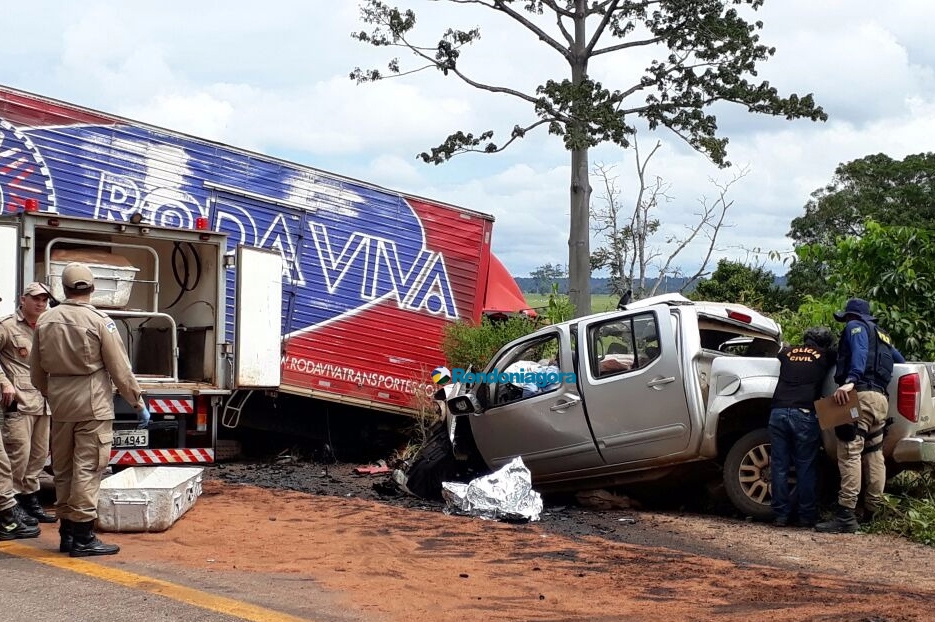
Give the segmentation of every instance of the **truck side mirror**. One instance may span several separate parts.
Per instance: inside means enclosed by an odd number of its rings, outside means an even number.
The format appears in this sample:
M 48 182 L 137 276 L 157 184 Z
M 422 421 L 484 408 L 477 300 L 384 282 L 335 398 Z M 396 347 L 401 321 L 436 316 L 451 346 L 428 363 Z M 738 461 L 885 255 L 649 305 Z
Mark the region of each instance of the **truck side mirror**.
M 451 413 L 455 415 L 477 414 L 483 411 L 480 404 L 472 394 L 469 393 L 449 399 L 447 403 L 448 408 Z

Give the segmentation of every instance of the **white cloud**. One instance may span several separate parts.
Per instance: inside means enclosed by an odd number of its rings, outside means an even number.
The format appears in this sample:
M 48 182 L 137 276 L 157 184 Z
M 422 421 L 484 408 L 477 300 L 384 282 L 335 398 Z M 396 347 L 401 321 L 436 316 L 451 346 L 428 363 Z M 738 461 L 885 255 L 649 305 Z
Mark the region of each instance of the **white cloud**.
M 121 115 L 135 119 L 147 119 L 150 123 L 183 132 L 197 134 L 201 137 L 218 140 L 231 135 L 229 129 L 231 120 L 235 113 L 235 107 L 230 102 L 213 97 L 205 92 L 191 96 L 175 94 L 160 94 L 145 103 L 125 106 L 116 111 Z
M 366 178 L 379 185 L 397 185 L 404 184 L 411 187 L 424 183 L 423 169 L 416 167 L 414 160 L 407 160 L 395 155 L 381 155 L 370 162 Z
M 505 132 L 536 119 L 531 109 L 505 95 L 480 92 L 432 70 L 397 80 L 358 86 L 347 77 L 353 67 L 382 67 L 396 54 L 409 67 L 411 58 L 390 48 L 375 49 L 350 39 L 349 32 L 361 29 L 356 2 L 316 2 L 280 0 L 267 6 L 241 0 L 197 2 L 170 0 L 156 4 L 95 0 L 78 4 L 57 0 L 36 6 L 17 2 L 5 8 L 6 21 L 31 27 L 7 29 L 5 41 L 13 62 L 5 63 L 0 83 L 306 163 L 317 167 L 495 215 L 493 246 L 512 271 L 521 275 L 546 262 L 567 261 L 569 158 L 558 138 L 536 131 L 497 156 L 463 155 L 442 166 L 424 165 L 414 157 L 457 130 Z M 729 160 L 750 167 L 749 175 L 732 188 L 731 227 L 723 229 L 718 256 L 747 257 L 743 248 L 790 249 L 785 234 L 812 192 L 828 182 L 837 164 L 880 151 L 896 158 L 930 149 L 935 127 L 935 55 L 930 42 L 935 4 L 926 0 L 902 0 L 884 7 L 870 0 L 769 0 L 755 16 L 764 21 L 763 42 L 777 47 L 776 56 L 762 66 L 761 76 L 785 93 L 813 93 L 832 118 L 826 124 L 751 116 L 738 106 L 718 106 L 719 129 L 730 138 Z M 448 26 L 480 26 L 484 37 L 464 53 L 461 66 L 475 78 L 530 90 L 548 78 L 568 75 L 563 59 L 514 23 L 493 19 L 485 8 L 409 0 L 398 1 L 417 10 L 420 37 L 431 42 Z M 671 184 L 672 199 L 661 214 L 664 234 L 679 234 L 695 221 L 698 197 L 713 195 L 709 178 L 726 180 L 732 171 L 719 170 L 671 134 L 640 135 L 645 148 L 658 138 L 665 143 L 652 167 Z M 647 63 L 647 50 L 601 57 L 592 64 L 592 74 L 613 89 L 628 86 Z M 618 162 L 628 200 L 633 190 L 632 155 L 606 145 L 592 151 L 591 161 Z M 702 259 L 704 244 L 687 250 L 681 263 L 687 271 Z M 781 273 L 783 265 L 773 262 L 767 266 Z

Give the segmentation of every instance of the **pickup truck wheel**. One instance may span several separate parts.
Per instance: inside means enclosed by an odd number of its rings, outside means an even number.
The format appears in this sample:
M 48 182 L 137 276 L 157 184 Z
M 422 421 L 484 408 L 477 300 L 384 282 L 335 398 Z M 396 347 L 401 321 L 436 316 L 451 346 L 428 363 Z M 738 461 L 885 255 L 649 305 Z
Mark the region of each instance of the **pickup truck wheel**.
M 761 428 L 748 433 L 735 442 L 729 451 L 725 460 L 723 476 L 726 492 L 733 505 L 744 514 L 759 519 L 767 519 L 772 518 L 770 486 L 770 443 L 767 429 Z
M 412 494 L 424 499 L 441 499 L 442 482 L 453 480 L 457 467 L 445 420 L 438 421 L 429 429 L 426 442 L 416 455 L 406 473 L 406 486 Z

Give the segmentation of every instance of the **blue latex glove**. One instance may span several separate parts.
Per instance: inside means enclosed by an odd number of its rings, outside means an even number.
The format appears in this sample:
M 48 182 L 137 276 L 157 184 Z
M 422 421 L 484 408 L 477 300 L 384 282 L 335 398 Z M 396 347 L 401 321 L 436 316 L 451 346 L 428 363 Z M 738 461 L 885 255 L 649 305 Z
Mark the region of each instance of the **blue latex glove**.
M 147 429 L 151 419 L 151 415 L 148 409 L 144 403 L 143 409 L 137 413 L 138 417 L 137 422 L 137 429 Z

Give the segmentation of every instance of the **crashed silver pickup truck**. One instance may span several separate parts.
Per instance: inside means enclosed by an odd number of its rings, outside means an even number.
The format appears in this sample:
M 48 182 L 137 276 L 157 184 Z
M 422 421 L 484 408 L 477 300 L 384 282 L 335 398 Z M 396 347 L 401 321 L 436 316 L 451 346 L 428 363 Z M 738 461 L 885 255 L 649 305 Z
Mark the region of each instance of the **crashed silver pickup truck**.
M 406 473 L 408 490 L 422 497 L 438 496 L 441 482 L 456 475 L 459 463 L 495 470 L 520 455 L 539 490 L 577 490 L 659 481 L 670 476 L 679 482 L 706 472 L 721 477 L 729 500 L 744 514 L 759 518 L 770 517 L 769 445 L 767 428 L 771 399 L 778 377 L 781 328 L 772 320 L 743 305 L 691 301 L 675 293 L 641 300 L 618 310 L 548 326 L 502 347 L 481 373 L 465 376 L 475 381 L 456 383 L 438 393 L 444 418 Z M 891 422 L 886 431 L 884 450 L 891 472 L 935 462 L 935 401 L 933 397 L 934 363 L 896 364 L 889 389 Z M 824 434 L 825 451 L 833 458 L 835 450 L 833 430 Z

